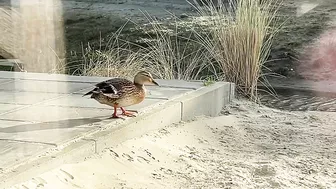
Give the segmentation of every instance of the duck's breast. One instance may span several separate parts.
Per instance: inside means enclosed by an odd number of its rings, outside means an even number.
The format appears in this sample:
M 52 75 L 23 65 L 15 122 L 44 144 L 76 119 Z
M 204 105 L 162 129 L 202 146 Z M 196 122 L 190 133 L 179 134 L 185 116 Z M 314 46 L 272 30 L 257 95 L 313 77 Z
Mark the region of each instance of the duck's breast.
M 126 94 L 121 98 L 116 101 L 119 107 L 125 107 L 141 103 L 145 98 L 145 91 L 143 89 L 139 89 L 138 91 L 132 94 Z

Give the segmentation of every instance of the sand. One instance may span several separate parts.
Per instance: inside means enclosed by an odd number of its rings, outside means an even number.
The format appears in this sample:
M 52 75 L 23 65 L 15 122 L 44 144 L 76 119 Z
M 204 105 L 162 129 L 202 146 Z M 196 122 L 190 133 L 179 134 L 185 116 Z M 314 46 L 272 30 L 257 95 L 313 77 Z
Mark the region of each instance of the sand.
M 119 188 L 212 188 L 303 188 L 336 188 L 336 114 L 325 112 L 289 112 L 272 109 L 242 100 L 236 100 L 217 117 L 200 117 L 190 122 L 171 125 L 161 130 L 155 131 L 104 150 L 103 152 L 78 163 L 63 165 L 40 175 L 32 175 L 32 179 L 18 185 L 16 187 L 27 188 L 49 188 L 66 189 L 75 188 L 96 189 Z

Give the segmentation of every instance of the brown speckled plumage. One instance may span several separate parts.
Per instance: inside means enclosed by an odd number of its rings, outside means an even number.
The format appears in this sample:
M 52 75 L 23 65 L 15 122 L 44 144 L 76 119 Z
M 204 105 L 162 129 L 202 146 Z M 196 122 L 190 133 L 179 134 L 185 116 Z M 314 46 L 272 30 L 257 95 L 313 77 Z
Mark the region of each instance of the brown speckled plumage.
M 150 73 L 144 71 L 140 71 L 135 77 L 133 82 L 129 80 L 121 78 L 115 78 L 101 82 L 95 85 L 95 88 L 83 96 L 91 94 L 91 97 L 100 103 L 114 107 L 115 113 L 114 111 L 113 117 L 118 117 L 116 114 L 116 108 L 121 108 L 123 115 L 133 115 L 124 110 L 123 107 L 125 107 L 140 103 L 145 99 L 146 92 L 144 86 L 145 83 L 152 83 L 158 85 L 153 79 Z
M 140 103 L 144 100 L 145 96 L 145 90 L 143 86 L 144 85 L 136 84 L 128 80 L 119 78 L 115 79 L 107 80 L 107 81 L 97 84 L 97 91 L 93 92 L 91 99 L 92 98 L 96 100 L 100 103 L 112 106 L 112 107 L 116 106 L 117 108 L 122 107 L 126 107 L 131 105 Z M 103 92 L 106 91 L 108 92 Z

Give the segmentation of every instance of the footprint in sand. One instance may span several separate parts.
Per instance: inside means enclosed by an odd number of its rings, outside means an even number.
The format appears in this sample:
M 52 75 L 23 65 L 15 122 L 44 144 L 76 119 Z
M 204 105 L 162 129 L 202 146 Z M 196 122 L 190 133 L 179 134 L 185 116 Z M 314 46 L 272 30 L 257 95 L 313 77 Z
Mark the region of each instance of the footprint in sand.
M 198 142 L 202 144 L 202 143 L 207 144 L 208 144 L 208 141 L 204 139 L 201 138 L 197 138 Z
M 123 153 L 122 157 L 126 158 L 127 160 L 132 162 L 133 160 L 134 162 L 134 158 L 127 154 Z
M 77 185 L 74 183 L 73 182 L 73 181 L 75 178 L 73 175 L 66 171 L 62 169 L 59 169 L 56 173 L 56 177 L 62 182 L 68 184 L 72 186 L 72 188 L 81 188 L 81 187 Z
M 32 182 L 33 182 L 35 186 L 34 188 L 44 188 L 47 183 L 45 180 L 40 177 L 34 177 L 36 178 L 32 178 Z M 25 189 L 28 189 L 32 187 L 27 187 L 26 185 L 22 184 L 21 187 Z
M 118 158 L 119 157 L 118 153 L 117 153 L 111 149 L 108 150 L 112 153 L 109 154 L 112 156 L 114 156 Z
M 161 180 L 164 176 L 160 174 L 156 173 L 152 173 L 152 177 L 155 179 Z
M 137 156 L 137 160 L 141 163 L 145 163 L 144 162 L 148 163 L 151 161 L 143 157 L 139 156 Z
M 71 174 L 61 169 L 58 171 L 60 171 L 62 176 L 63 176 L 64 180 L 68 182 L 69 180 L 73 180 L 74 178 L 75 177 Z
M 153 154 L 147 150 L 143 150 L 147 153 L 147 155 L 153 159 L 154 161 L 155 159 L 155 157 L 151 155 Z
M 253 170 L 253 175 L 256 177 L 272 177 L 276 175 L 276 171 L 275 170 L 272 166 L 265 164 L 261 165 L 260 165 Z
M 171 133 L 169 131 L 165 129 L 162 129 L 158 131 L 159 133 L 163 135 L 167 135 Z
M 167 175 L 172 175 L 173 173 L 174 172 L 170 169 L 166 169 L 162 167 L 161 166 L 160 171 L 161 171 Z

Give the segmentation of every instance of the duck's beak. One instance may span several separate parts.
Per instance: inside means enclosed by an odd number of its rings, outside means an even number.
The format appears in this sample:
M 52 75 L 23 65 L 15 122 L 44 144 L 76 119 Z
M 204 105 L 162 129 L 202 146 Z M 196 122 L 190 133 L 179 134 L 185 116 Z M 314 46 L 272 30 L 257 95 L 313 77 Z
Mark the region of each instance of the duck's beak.
M 152 80 L 152 83 L 158 86 L 160 86 L 156 81 Z

